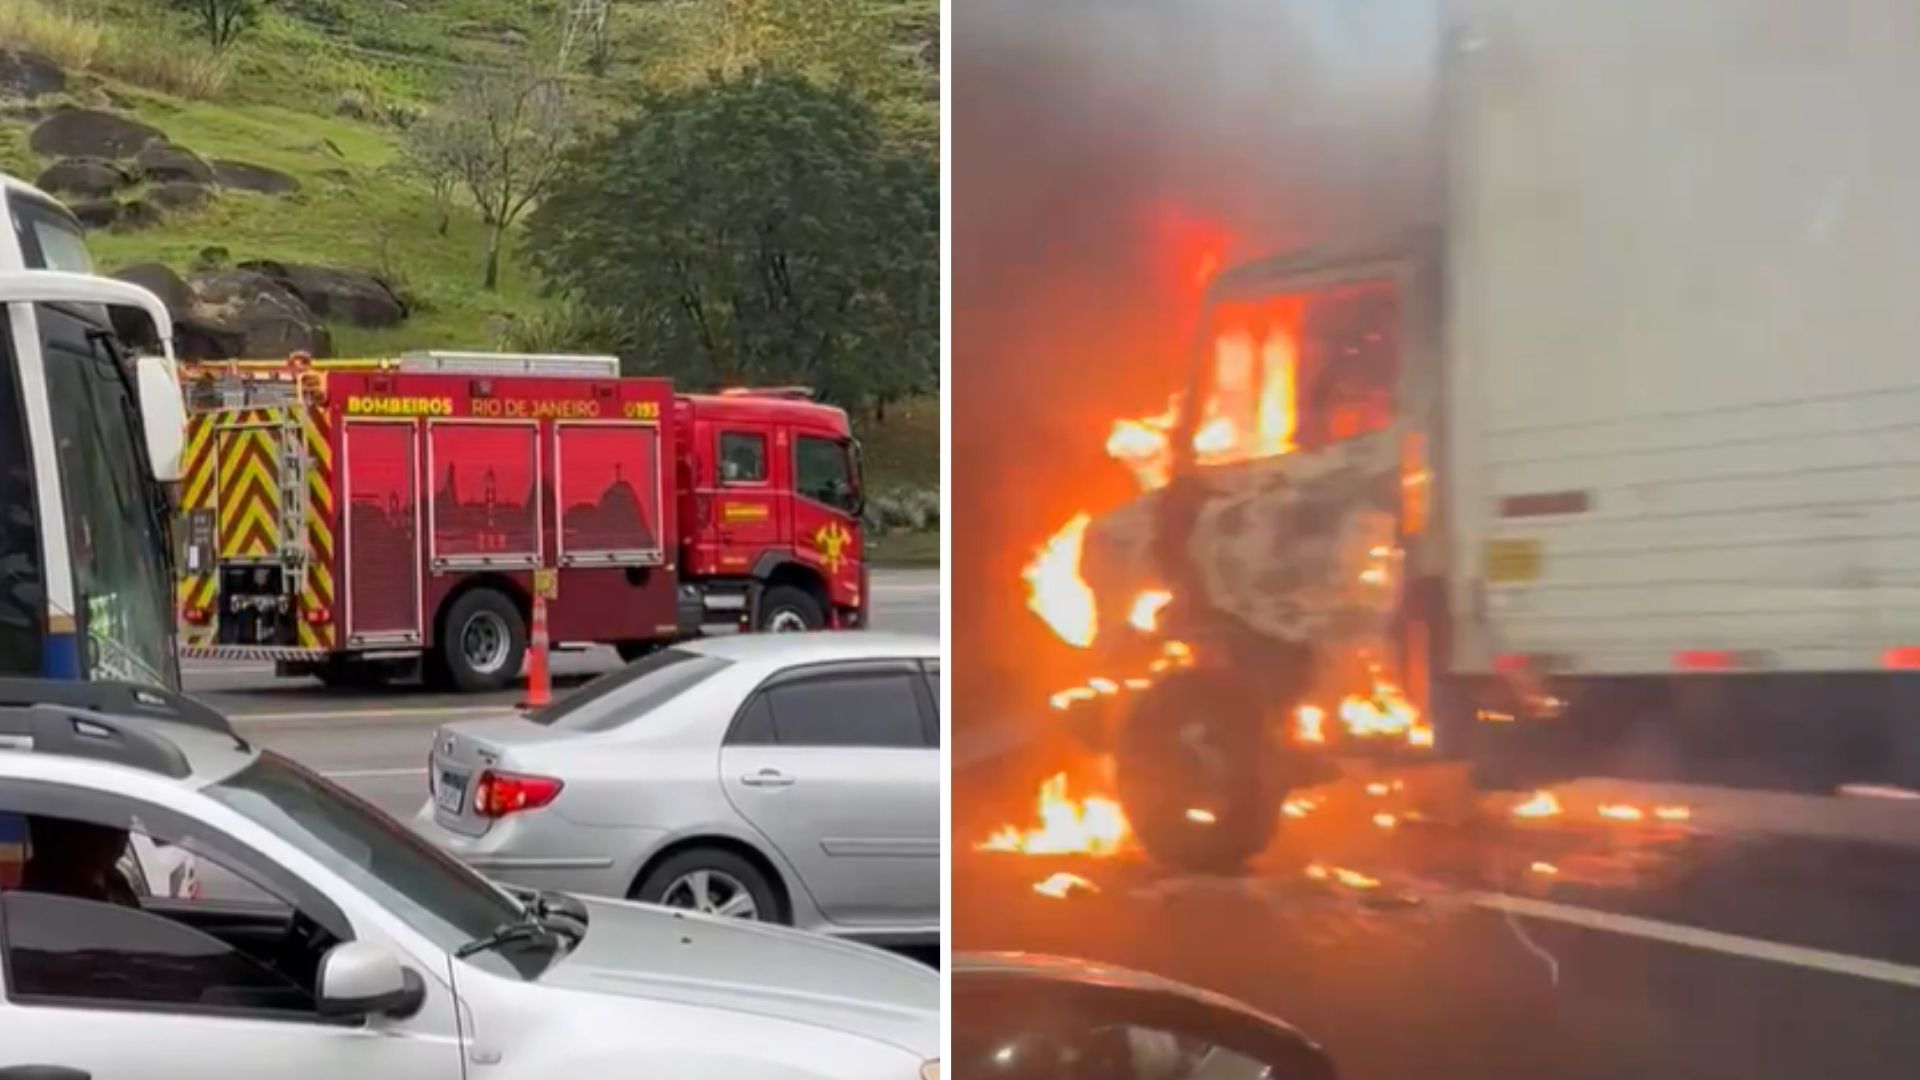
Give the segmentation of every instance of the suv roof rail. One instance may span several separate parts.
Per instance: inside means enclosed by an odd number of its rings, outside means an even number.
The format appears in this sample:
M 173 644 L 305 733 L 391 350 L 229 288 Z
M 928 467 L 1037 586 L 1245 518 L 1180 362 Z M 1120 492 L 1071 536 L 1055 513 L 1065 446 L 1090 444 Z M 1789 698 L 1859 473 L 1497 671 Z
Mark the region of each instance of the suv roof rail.
M 180 724 L 240 739 L 226 716 L 204 704 L 180 694 L 137 683 L 109 681 L 90 682 L 20 678 L 0 678 L 0 708 L 24 708 L 36 706 L 54 706 L 112 715 Z
M 0 707 L 0 741 L 26 740 L 28 752 L 80 758 L 133 766 L 178 780 L 192 773 L 184 753 L 174 744 L 147 726 L 125 723 L 125 719 L 65 705 L 35 705 L 20 707 Z

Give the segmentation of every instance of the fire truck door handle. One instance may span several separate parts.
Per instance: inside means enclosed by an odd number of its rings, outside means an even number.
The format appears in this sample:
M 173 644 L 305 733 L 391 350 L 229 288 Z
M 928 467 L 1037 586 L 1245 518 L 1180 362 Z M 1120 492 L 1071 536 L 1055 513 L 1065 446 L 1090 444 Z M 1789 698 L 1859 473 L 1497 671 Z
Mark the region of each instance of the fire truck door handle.
M 792 785 L 796 782 L 793 777 L 777 770 L 768 768 L 742 777 L 742 783 L 748 786 L 768 788 L 784 788 Z

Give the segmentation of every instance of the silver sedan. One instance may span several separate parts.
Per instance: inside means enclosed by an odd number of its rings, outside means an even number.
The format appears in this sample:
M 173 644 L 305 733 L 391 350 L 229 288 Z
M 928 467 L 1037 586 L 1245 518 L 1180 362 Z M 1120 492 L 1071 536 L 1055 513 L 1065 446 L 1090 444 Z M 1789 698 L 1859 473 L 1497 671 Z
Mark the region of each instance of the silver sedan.
M 455 722 L 436 732 L 429 765 L 430 796 L 414 826 L 436 843 L 493 877 L 531 887 L 633 899 L 901 945 L 937 942 L 940 922 L 939 652 L 937 639 L 868 633 L 724 636 L 673 646 L 603 677 L 531 717 Z

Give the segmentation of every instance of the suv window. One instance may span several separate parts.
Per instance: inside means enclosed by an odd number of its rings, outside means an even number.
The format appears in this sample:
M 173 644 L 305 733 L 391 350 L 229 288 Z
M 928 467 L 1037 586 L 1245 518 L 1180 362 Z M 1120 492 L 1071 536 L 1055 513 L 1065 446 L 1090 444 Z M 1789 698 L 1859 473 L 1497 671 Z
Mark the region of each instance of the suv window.
M 723 483 L 760 483 L 767 481 L 767 437 L 762 433 L 728 431 L 720 434 L 720 478 Z
M 24 863 L 0 880 L 0 957 L 6 965 L 8 997 L 24 1003 L 146 1006 L 175 1011 L 235 1010 L 314 1019 L 319 960 L 334 943 L 351 938 L 351 930 L 337 909 L 253 852 L 185 817 L 111 795 L 48 784 L 16 782 L 0 786 L 0 817 L 20 826 Z M 205 899 L 158 898 L 138 863 L 136 848 L 190 857 L 197 873 L 213 879 L 215 891 Z
M 858 496 L 849 444 L 843 441 L 803 435 L 795 439 L 795 491 L 804 497 L 850 514 L 856 511 Z
M 312 982 L 305 985 L 210 933 L 139 908 L 54 894 L 13 890 L 0 895 L 0 923 L 3 927 L 9 998 L 20 1002 L 148 1005 L 186 1010 L 219 1009 L 315 1014 Z
M 647 714 L 729 667 L 728 661 L 670 647 L 596 679 L 530 717 L 534 723 L 576 731 L 608 731 Z
M 926 748 L 913 672 L 899 671 L 824 675 L 774 686 L 768 693 L 776 739 L 782 746 Z

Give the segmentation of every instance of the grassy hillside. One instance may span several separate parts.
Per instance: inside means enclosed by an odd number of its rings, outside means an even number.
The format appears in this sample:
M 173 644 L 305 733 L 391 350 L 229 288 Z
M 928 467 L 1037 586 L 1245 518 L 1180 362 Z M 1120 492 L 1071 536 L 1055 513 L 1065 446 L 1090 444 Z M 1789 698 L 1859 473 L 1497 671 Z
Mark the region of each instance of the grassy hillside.
M 219 54 L 194 39 L 189 21 L 152 0 L 0 0 L 0 46 L 31 49 L 58 61 L 69 73 L 71 104 L 120 108 L 205 158 L 233 158 L 282 170 L 300 180 L 302 191 L 283 199 L 226 192 L 209 208 L 138 231 L 95 232 L 89 241 L 103 268 L 155 260 L 187 272 L 212 248 L 233 261 L 257 259 L 362 267 L 388 276 L 413 305 L 408 322 L 384 331 L 332 326 L 336 355 L 373 354 L 420 347 L 492 348 L 503 320 L 533 313 L 544 302 L 510 244 L 498 292 L 480 288 L 486 233 L 477 213 L 455 202 L 447 236 L 437 235 L 438 214 L 428 189 L 398 164 L 405 125 L 438 103 L 471 68 L 512 65 L 531 55 L 552 56 L 562 38 L 568 4 L 551 0 L 278 0 L 242 41 Z M 569 64 L 577 93 L 603 112 L 619 110 L 641 87 L 675 77 L 698 52 L 718 0 L 654 0 L 612 4 L 609 62 L 598 74 Z M 884 489 L 938 487 L 938 409 L 910 405 L 867 432 L 876 485 Z M 938 0 L 864 0 L 903 55 L 938 26 Z M 0 169 L 32 178 L 49 164 L 27 148 L 31 117 L 0 114 Z M 882 103 L 887 116 L 920 139 L 937 128 L 936 107 L 923 92 L 906 88 Z

